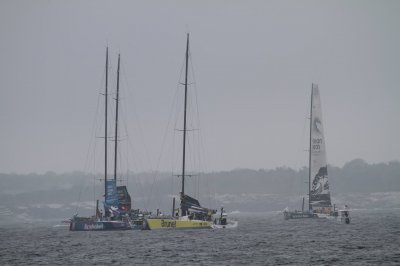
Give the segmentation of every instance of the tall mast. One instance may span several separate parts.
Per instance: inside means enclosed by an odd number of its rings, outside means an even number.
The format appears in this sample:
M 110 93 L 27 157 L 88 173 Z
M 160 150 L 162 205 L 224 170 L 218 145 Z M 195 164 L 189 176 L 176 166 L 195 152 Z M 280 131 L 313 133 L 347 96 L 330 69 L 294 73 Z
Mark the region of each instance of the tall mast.
M 107 144 L 108 140 L 107 131 L 107 121 L 108 95 L 108 48 L 107 46 L 106 53 L 106 71 L 105 90 L 105 132 L 105 174 L 104 178 L 105 182 L 105 199 L 107 196 Z
M 311 160 L 312 136 L 312 119 L 313 99 L 313 91 L 314 85 L 312 82 L 311 98 L 310 117 L 310 122 L 309 141 L 309 180 L 308 185 L 309 191 L 308 196 L 309 194 L 309 210 L 311 210 L 311 172 Z
M 182 168 L 182 182 L 181 195 L 183 198 L 184 193 L 185 175 L 185 156 L 186 136 L 186 119 L 187 99 L 187 89 L 188 81 L 187 83 L 188 77 L 188 67 L 189 47 L 189 33 L 187 33 L 187 38 L 186 57 L 185 77 L 185 84 L 184 82 L 185 87 L 185 91 L 184 108 L 184 119 L 183 138 L 183 149 Z
M 118 56 L 117 81 L 117 85 L 116 104 L 116 109 L 115 128 L 115 137 L 114 146 L 115 144 L 114 151 L 114 180 L 116 183 L 117 173 L 117 156 L 118 130 L 118 117 L 119 93 L 119 82 L 120 64 L 120 53 Z

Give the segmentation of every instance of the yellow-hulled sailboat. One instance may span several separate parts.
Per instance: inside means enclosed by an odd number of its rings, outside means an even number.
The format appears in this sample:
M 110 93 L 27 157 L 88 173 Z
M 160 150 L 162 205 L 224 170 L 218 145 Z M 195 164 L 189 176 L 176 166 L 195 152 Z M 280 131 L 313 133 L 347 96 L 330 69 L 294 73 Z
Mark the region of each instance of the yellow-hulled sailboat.
M 185 194 L 185 177 L 190 175 L 185 174 L 186 131 L 187 133 L 186 123 L 187 97 L 188 75 L 189 45 L 189 34 L 187 34 L 187 40 L 185 62 L 185 83 L 183 84 L 185 88 L 184 109 L 183 138 L 182 174 L 178 176 L 182 177 L 182 186 L 180 194 L 180 209 L 175 209 L 175 197 L 173 203 L 173 214 L 170 216 L 151 216 L 146 219 L 145 228 L 150 230 L 159 229 L 211 229 L 217 221 L 213 221 L 212 215 L 216 213 L 216 211 L 202 207 L 197 199 L 191 197 Z
M 153 230 L 158 229 L 211 229 L 213 225 L 212 222 L 208 221 L 198 220 L 190 220 L 187 216 L 185 217 L 181 217 L 173 218 L 173 217 L 165 219 L 156 217 L 147 219 L 147 229 Z

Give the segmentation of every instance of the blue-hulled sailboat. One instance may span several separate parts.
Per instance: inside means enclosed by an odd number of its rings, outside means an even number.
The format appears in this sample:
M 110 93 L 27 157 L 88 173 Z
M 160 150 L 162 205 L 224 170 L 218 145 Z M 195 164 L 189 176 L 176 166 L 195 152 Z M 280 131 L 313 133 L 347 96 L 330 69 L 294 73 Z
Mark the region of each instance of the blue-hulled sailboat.
M 114 143 L 114 179 L 108 179 L 107 166 L 107 148 L 108 136 L 107 127 L 108 89 L 108 48 L 107 46 L 106 55 L 106 67 L 105 90 L 104 96 L 105 98 L 105 134 L 104 138 L 105 142 L 105 158 L 104 179 L 105 183 L 104 190 L 104 215 L 99 209 L 99 202 L 97 199 L 96 210 L 96 215 L 91 217 L 80 217 L 76 215 L 71 218 L 69 227 L 71 231 L 91 231 L 114 230 L 123 230 L 142 229 L 143 223 L 143 214 L 137 210 L 132 210 L 131 205 L 131 198 L 126 186 L 116 186 L 117 176 L 118 124 L 119 85 L 120 59 L 120 54 L 118 58 L 117 83 L 116 96 L 115 136 Z

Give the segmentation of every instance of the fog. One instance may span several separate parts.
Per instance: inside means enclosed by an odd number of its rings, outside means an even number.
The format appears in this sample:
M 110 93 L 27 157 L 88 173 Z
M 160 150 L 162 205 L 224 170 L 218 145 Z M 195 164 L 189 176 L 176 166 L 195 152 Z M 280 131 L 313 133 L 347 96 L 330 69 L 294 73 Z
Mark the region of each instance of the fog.
M 0 125 L 0 173 L 32 173 L 86 171 L 85 165 L 89 144 L 93 140 L 92 127 L 104 78 L 105 46 L 110 46 L 111 73 L 110 89 L 115 89 L 116 54 L 121 52 L 124 95 L 122 101 L 125 112 L 125 124 L 132 144 L 135 161 L 129 169 L 136 172 L 155 171 L 170 171 L 170 162 L 163 157 L 159 160 L 163 137 L 177 86 L 184 56 L 186 32 L 191 34 L 191 55 L 197 91 L 202 134 L 205 145 L 205 162 L 208 172 L 239 168 L 264 169 L 286 166 L 298 169 L 307 164 L 306 157 L 301 152 L 306 146 L 303 129 L 308 113 L 311 82 L 318 83 L 320 87 L 329 164 L 340 166 L 355 158 L 362 158 L 371 163 L 387 162 L 400 159 L 399 122 L 400 78 L 398 74 L 400 58 L 400 34 L 398 30 L 400 5 L 397 1 L 143 1 L 0 1 Z
M 73 214 L 86 215 L 92 215 L 95 209 L 95 199 L 101 200 L 104 193 L 104 184 L 96 179 L 102 176 L 78 172 L 59 174 L 49 172 L 42 175 L 20 175 L 0 174 L 2 185 L 0 189 L 0 223 L 30 222 L 48 220 L 58 221 L 70 218 Z M 186 188 L 187 193 L 198 198 L 203 206 L 216 209 L 223 205 L 228 212 L 243 213 L 260 213 L 281 211 L 286 207 L 300 210 L 303 196 L 307 200 L 307 186 L 305 182 L 308 177 L 308 168 L 303 168 L 299 171 L 289 168 L 282 168 L 253 170 L 247 169 L 238 169 L 230 171 L 207 173 L 201 173 L 198 178 L 188 178 Z M 347 163 L 342 167 L 328 166 L 332 203 L 340 208 L 347 203 L 353 210 L 362 209 L 383 209 L 398 208 L 400 201 L 400 162 L 373 164 L 358 159 Z M 159 209 L 164 213 L 170 214 L 172 203 L 172 197 L 178 198 L 180 180 L 168 173 L 131 173 L 124 177 L 132 198 L 132 208 L 153 211 Z M 151 182 L 155 174 L 158 178 L 156 182 Z

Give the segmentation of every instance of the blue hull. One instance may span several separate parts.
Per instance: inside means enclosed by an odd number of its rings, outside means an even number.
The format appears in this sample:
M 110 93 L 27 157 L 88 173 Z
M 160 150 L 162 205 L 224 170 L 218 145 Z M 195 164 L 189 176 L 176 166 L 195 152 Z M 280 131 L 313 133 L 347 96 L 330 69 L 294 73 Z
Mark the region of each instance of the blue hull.
M 143 228 L 143 224 L 141 224 L 136 221 L 132 223 L 127 221 L 117 220 L 108 221 L 104 220 L 104 221 L 92 219 L 93 218 L 74 217 L 70 222 L 70 231 L 104 231 L 119 230 L 117 231 L 124 230 L 139 230 Z

